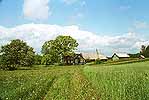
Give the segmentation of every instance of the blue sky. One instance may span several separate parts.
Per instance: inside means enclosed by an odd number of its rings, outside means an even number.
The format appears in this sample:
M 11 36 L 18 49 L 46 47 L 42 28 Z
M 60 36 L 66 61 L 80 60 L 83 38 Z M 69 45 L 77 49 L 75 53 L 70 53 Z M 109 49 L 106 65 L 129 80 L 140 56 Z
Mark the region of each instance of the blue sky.
M 93 33 L 93 35 L 96 35 L 100 37 L 107 37 L 113 40 L 115 36 L 116 37 L 125 37 L 129 36 L 129 32 L 135 33 L 135 38 L 134 40 L 135 40 L 137 37 L 138 41 L 134 41 L 133 40 L 134 46 L 136 42 L 139 42 L 141 44 L 145 43 L 146 44 L 148 43 L 149 31 L 149 12 L 148 14 L 149 5 L 148 7 L 149 1 L 147 0 L 1 0 L 0 5 L 0 26 L 8 29 L 15 28 L 22 25 L 27 25 L 24 27 L 29 27 L 29 24 L 33 23 L 36 28 L 39 24 L 46 25 L 57 25 L 62 27 L 69 26 L 77 26 L 81 31 L 85 31 Z M 109 46 L 105 45 L 105 46 L 98 45 L 98 49 L 105 47 L 105 48 L 109 48 Z M 139 49 L 133 48 L 132 52 L 135 52 Z M 110 47 L 115 49 L 120 47 L 118 46 L 114 47 Z M 130 47 L 125 46 L 129 49 Z M 96 48 L 96 45 L 93 47 Z M 16 34 L 15 32 L 12 34 Z M 1 31 L 2 33 L 2 28 Z M 110 43 L 112 42 L 107 42 Z
M 1 14 L 0 19 L 0 25 L 8 27 L 12 27 L 21 24 L 33 22 L 36 23 L 43 23 L 50 24 L 67 25 L 76 24 L 80 26 L 82 30 L 83 29 L 91 31 L 98 33 L 109 33 L 115 34 L 127 32 L 129 31 L 136 21 L 141 21 L 149 22 L 149 12 L 148 14 L 149 5 L 148 7 L 149 1 L 147 0 L 97 0 L 93 0 L 95 1 L 89 0 L 73 0 L 77 2 L 75 2 L 71 4 L 64 4 L 66 3 L 62 1 L 64 0 L 50 0 L 49 4 L 50 12 L 52 13 L 47 19 L 43 21 L 44 20 L 37 21 L 29 20 L 23 16 L 23 12 L 22 12 L 24 0 L 3 0 L 0 5 L 0 10 Z M 81 5 L 82 2 L 85 2 L 84 6 Z M 77 14 L 81 14 L 78 17 Z M 75 17 L 73 18 L 71 20 L 71 17 Z

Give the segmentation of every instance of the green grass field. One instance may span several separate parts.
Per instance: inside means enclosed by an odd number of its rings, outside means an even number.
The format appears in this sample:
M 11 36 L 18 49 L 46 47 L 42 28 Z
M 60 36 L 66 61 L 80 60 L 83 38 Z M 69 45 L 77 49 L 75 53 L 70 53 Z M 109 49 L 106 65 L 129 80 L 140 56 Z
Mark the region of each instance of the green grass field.
M 49 67 L 42 67 L 42 66 L 24 70 L 8 71 L 0 71 L 0 98 L 3 100 L 149 100 L 149 61 L 145 61 L 147 62 L 141 62 L 129 64 L 115 65 L 91 65 L 77 66 Z

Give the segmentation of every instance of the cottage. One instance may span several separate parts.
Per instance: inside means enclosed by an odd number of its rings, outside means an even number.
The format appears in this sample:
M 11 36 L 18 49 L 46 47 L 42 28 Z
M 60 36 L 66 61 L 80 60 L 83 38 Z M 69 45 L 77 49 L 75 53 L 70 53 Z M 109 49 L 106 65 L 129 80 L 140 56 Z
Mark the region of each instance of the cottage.
M 76 54 L 72 55 L 66 56 L 64 58 L 64 63 L 67 65 L 74 65 L 85 64 L 85 60 L 82 55 L 83 54 Z
M 64 59 L 64 63 L 67 65 L 74 65 L 85 64 L 87 62 L 94 61 L 98 59 L 102 61 L 107 61 L 108 59 L 106 56 L 100 53 L 98 53 L 97 49 L 95 53 L 81 53 L 77 52 L 73 55 L 65 56 Z
M 76 65 L 81 64 L 82 65 L 86 63 L 86 62 L 81 53 L 79 54 L 75 54 L 74 60 L 74 64 L 78 64 Z
M 112 57 L 110 58 L 114 61 L 116 61 L 120 59 L 127 59 L 131 57 L 126 53 L 114 53 Z

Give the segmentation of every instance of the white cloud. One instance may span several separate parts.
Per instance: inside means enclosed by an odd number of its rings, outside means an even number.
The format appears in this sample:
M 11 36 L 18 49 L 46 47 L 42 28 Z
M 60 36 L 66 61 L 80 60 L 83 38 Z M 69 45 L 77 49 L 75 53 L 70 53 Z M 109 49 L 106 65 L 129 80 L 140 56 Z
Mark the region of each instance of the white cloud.
M 115 51 L 117 50 L 121 51 L 130 52 L 134 50 L 138 50 L 139 49 L 141 44 L 144 44 L 141 42 L 143 42 L 148 45 L 149 41 L 146 41 L 137 37 L 135 33 L 129 33 L 119 36 L 101 36 L 94 33 L 82 30 L 80 30 L 78 26 L 73 26 L 75 25 L 69 26 L 50 25 L 46 24 L 23 24 L 25 25 L 20 25 L 13 28 L 10 28 L 0 27 L 0 45 L 2 45 L 8 43 L 10 40 L 19 38 L 27 42 L 30 46 L 34 47 L 37 52 L 40 52 L 42 46 L 44 42 L 54 38 L 59 35 L 69 35 L 76 39 L 78 39 L 77 40 L 79 44 L 79 50 L 84 51 L 95 51 L 96 48 L 100 49 L 102 52 L 109 55 L 110 53 Z
M 63 0 L 61 1 L 65 3 L 65 4 L 69 5 L 79 2 L 79 3 L 82 7 L 86 5 L 86 2 L 83 0 Z
M 79 3 L 81 7 L 87 6 L 86 5 L 86 4 L 85 0 L 60 0 L 63 2 L 68 5 L 73 5 L 71 4 Z
M 48 19 L 48 18 L 51 13 L 49 7 L 48 3 L 49 5 L 49 0 L 24 0 L 23 11 L 23 13 L 26 19 L 27 18 L 33 20 L 43 20 Z
M 134 46 L 134 47 L 138 48 L 142 48 L 139 46 L 143 45 L 147 45 L 145 46 L 149 45 L 149 41 L 137 41 Z
M 62 2 L 64 2 L 66 4 L 70 5 L 75 3 L 79 1 L 80 0 L 62 0 Z

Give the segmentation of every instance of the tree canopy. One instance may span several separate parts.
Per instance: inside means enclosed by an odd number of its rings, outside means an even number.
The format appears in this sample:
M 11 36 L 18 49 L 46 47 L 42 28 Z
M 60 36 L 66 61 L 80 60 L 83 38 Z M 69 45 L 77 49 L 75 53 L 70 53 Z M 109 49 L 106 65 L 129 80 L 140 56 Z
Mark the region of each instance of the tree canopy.
M 149 56 L 149 44 L 142 53 L 144 56 L 148 58 Z
M 36 65 L 40 65 L 41 64 L 42 56 L 38 54 L 36 54 L 34 58 L 34 64 Z
M 145 51 L 146 47 L 147 46 L 143 45 L 142 44 L 140 53 L 143 53 Z
M 27 45 L 26 42 L 22 41 L 23 40 L 15 39 L 17 40 L 12 40 L 9 44 L 2 46 L 0 51 L 1 55 L 1 59 L 3 66 L 4 64 L 7 68 L 11 69 L 15 69 L 16 67 L 21 65 L 22 66 L 29 66 L 33 64 L 35 53 L 33 50 L 33 48 Z
M 42 52 L 44 56 L 43 57 L 44 60 L 42 61 L 43 63 L 48 61 L 49 62 L 45 64 L 62 63 L 64 62 L 64 56 L 70 55 L 74 54 L 74 51 L 78 45 L 77 41 L 73 38 L 70 36 L 59 36 L 54 40 L 46 41 L 42 47 Z

